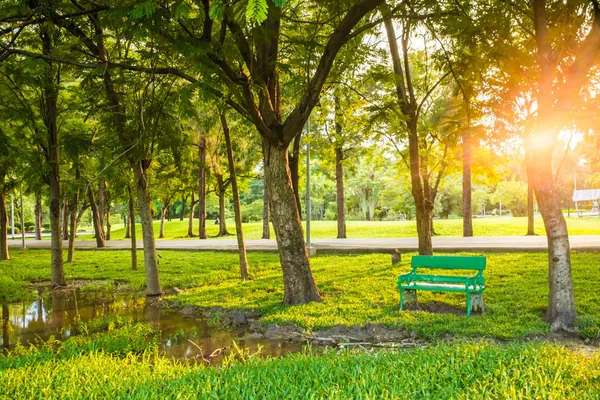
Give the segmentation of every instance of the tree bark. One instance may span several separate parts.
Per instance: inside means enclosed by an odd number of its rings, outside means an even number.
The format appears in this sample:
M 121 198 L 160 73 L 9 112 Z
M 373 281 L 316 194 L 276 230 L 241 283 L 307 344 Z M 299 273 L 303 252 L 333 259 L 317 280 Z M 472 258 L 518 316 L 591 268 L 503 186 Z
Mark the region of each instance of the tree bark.
M 188 227 L 188 231 L 187 236 L 191 238 L 191 237 L 195 237 L 193 230 L 193 222 L 195 203 L 196 203 L 195 198 L 195 194 L 192 190 L 191 199 L 191 207 L 189 212 Z
M 125 222 L 125 239 L 129 239 L 131 238 L 131 234 L 130 230 L 131 220 L 129 216 L 127 216 Z
M 266 172 L 263 171 L 264 176 L 263 177 L 263 182 L 264 186 L 263 191 L 263 230 L 262 239 L 270 239 L 270 235 L 269 212 L 269 198 L 266 177 Z M 266 163 L 266 159 L 264 162 Z
M 102 225 L 100 218 L 98 207 L 96 202 L 93 190 L 91 185 L 88 185 L 88 197 L 92 211 L 92 218 L 93 224 L 95 231 L 95 237 L 97 248 L 105 248 L 105 240 L 104 233 Z
M 269 194 L 271 217 L 275 231 L 283 273 L 284 283 L 284 304 L 297 304 L 315 301 L 322 301 L 313 277 L 303 235 L 302 227 L 292 184 L 288 161 L 287 146 L 277 146 L 263 138 L 263 150 L 266 159 L 265 170 Z
M 229 129 L 225 115 L 223 112 L 220 116 L 221 121 L 225 138 L 228 158 L 228 162 L 234 205 L 236 232 L 237 241 L 238 245 L 240 262 L 240 273 L 242 281 L 250 278 L 248 268 L 248 264 L 244 239 L 243 234 L 241 209 L 239 192 L 238 189 L 233 152 Z
M 42 240 L 42 231 L 43 227 L 42 218 L 42 204 L 41 195 L 38 193 L 36 193 L 35 206 L 35 240 Z
M 161 210 L 160 226 L 159 233 L 159 238 L 164 238 L 164 230 L 165 218 L 167 211 L 168 207 L 169 207 L 168 203 L 166 204 L 163 203 Z
M 157 258 L 153 226 L 150 196 L 148 190 L 148 179 L 145 171 L 140 163 L 133 164 L 141 218 L 144 247 L 144 260 L 146 272 L 147 288 L 147 296 L 160 296 L 162 293 L 158 272 L 158 262 Z
M 60 164 L 57 119 L 58 114 L 57 105 L 58 93 L 56 85 L 58 76 L 53 67 L 52 62 L 46 61 L 48 65 L 44 75 L 44 96 L 45 98 L 44 123 L 47 130 L 47 139 L 48 146 L 47 155 L 47 159 L 50 169 L 48 178 L 50 197 L 51 254 L 51 269 L 52 273 L 51 282 L 52 286 L 66 286 L 66 280 L 64 271 L 62 245 L 61 224 L 61 209 L 60 178 L 59 166 Z M 52 43 L 52 38 L 48 27 L 44 27 L 41 33 L 43 53 L 47 55 L 51 55 Z
M 185 209 L 187 200 L 187 196 L 183 196 L 182 194 L 182 205 L 180 213 L 180 221 L 183 221 L 184 219 L 185 213 Z
M 198 171 L 199 199 L 199 208 L 198 212 L 199 216 L 199 239 L 207 239 L 206 230 L 206 141 L 205 134 L 201 133 L 199 138 L 198 149 L 199 162 Z
M 64 217 L 62 221 L 62 240 L 68 240 L 69 238 L 69 229 L 68 231 L 69 225 L 69 209 L 70 211 L 69 205 L 68 198 L 65 196 L 63 200 L 62 213 Z
M 129 220 L 129 225 L 130 229 L 129 234 L 131 241 L 131 262 L 132 270 L 137 270 L 137 246 L 135 224 L 135 213 L 134 198 L 131 187 L 132 186 L 128 185 L 128 192 Z
M 527 236 L 535 236 L 534 217 L 534 193 L 532 181 L 533 180 L 531 168 L 527 167 L 527 191 L 528 189 L 527 198 L 527 213 L 528 221 Z
M 105 200 L 105 190 L 106 186 L 104 181 L 101 179 L 98 185 L 97 209 L 98 216 L 104 237 L 106 237 L 104 226 L 104 222 Z
M 226 185 L 222 175 L 216 175 L 217 181 L 217 189 L 219 200 L 219 232 L 217 236 L 221 237 L 222 236 L 226 236 L 230 235 L 227 230 L 226 219 L 225 195 L 226 189 Z
M 8 225 L 8 215 L 6 207 L 6 198 L 4 193 L 0 193 L 0 261 L 9 260 L 10 256 L 8 246 L 8 235 L 7 231 Z
M 299 158 L 300 154 L 300 147 L 301 133 L 294 138 L 293 144 L 293 148 L 292 153 L 288 155 L 289 159 L 289 165 L 290 171 L 293 190 L 294 190 L 296 205 L 299 214 L 302 215 L 301 203 L 299 191 L 299 166 L 300 162 Z
M 111 206 L 111 195 L 109 190 L 105 184 L 104 202 L 105 212 L 104 212 L 106 219 L 105 241 L 106 240 L 111 240 L 111 221 L 110 223 L 111 214 L 110 210 Z
M 68 248 L 68 257 L 67 262 L 71 264 L 74 260 L 75 245 L 75 241 L 77 229 L 77 214 L 79 198 L 79 191 L 80 190 L 76 189 L 71 203 L 69 208 L 70 220 L 70 230 Z M 65 220 L 68 219 L 65 213 Z
M 463 237 L 473 237 L 472 212 L 472 181 L 471 162 L 472 140 L 470 132 L 466 131 L 462 133 L 463 150 L 462 159 L 463 176 L 462 183 L 462 200 L 463 222 Z
M 345 204 L 344 182 L 343 173 L 343 167 L 342 163 L 343 159 L 343 152 L 341 148 L 337 147 L 335 148 L 336 160 L 336 187 L 337 219 L 337 232 L 338 230 L 337 238 L 339 239 L 346 238 Z

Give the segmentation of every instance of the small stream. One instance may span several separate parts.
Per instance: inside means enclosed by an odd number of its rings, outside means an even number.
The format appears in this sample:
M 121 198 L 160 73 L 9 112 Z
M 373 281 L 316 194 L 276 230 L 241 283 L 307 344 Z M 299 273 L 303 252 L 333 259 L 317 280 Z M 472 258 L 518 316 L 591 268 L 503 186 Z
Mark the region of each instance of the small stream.
M 229 330 L 219 329 L 209 326 L 206 319 L 194 319 L 185 317 L 178 312 L 164 309 L 147 303 L 145 297 L 128 294 L 102 294 L 77 290 L 48 293 L 37 292 L 36 300 L 10 304 L 2 306 L 2 336 L 0 342 L 3 350 L 10 349 L 18 342 L 25 345 L 47 340 L 52 336 L 61 341 L 79 334 L 77 320 L 86 321 L 111 315 L 119 315 L 130 317 L 136 322 L 149 324 L 160 333 L 159 345 L 165 357 L 193 362 L 208 358 L 213 363 L 218 363 L 228 354 L 233 341 L 241 348 L 248 348 L 251 354 L 260 351 L 262 355 L 280 356 L 288 353 L 301 351 L 303 345 L 282 340 L 262 339 L 245 339 L 246 328 L 242 327 Z M 214 352 L 219 355 L 207 357 Z

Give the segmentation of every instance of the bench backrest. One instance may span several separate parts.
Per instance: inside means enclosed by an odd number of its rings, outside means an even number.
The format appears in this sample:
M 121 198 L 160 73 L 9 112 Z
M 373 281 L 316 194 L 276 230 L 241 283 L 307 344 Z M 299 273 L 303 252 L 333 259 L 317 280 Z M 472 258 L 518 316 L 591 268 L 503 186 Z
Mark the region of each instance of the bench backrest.
M 411 267 L 415 270 L 419 268 L 445 269 L 450 270 L 472 270 L 483 271 L 486 267 L 486 257 L 482 256 L 413 256 L 411 262 Z

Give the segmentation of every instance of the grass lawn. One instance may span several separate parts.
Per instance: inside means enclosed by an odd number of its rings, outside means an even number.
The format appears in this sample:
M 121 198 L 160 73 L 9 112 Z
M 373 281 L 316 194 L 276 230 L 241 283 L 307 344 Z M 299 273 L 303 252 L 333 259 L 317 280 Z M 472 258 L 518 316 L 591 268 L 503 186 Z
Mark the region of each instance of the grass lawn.
M 414 221 L 347 221 L 347 237 L 352 238 L 392 238 L 417 237 L 416 225 Z M 527 218 L 519 218 L 505 217 L 499 218 L 473 218 L 474 236 L 524 236 L 527 230 Z M 567 221 L 570 235 L 600 235 L 600 218 L 595 217 L 585 218 L 570 217 Z M 462 236 L 462 219 L 441 219 L 434 222 L 436 233 L 443 236 Z M 337 221 L 312 221 L 311 226 L 311 237 L 316 238 L 337 238 Z M 187 237 L 188 221 L 173 220 L 165 222 L 165 239 L 182 239 Z M 246 223 L 244 227 L 244 234 L 246 239 L 260 239 L 262 235 L 262 223 Z M 111 231 L 112 239 L 117 240 L 124 239 L 126 231 L 122 228 Z M 543 221 L 538 217 L 535 221 L 535 230 L 538 235 L 545 235 Z M 218 227 L 208 220 L 207 235 L 213 238 L 218 232 Z M 235 234 L 235 227 L 232 220 L 228 220 L 228 228 L 231 233 Z M 158 239 L 159 221 L 154 221 L 155 235 Z M 141 225 L 136 225 L 137 237 L 141 239 Z M 194 233 L 198 233 L 198 220 L 194 220 Z M 81 239 L 91 239 L 84 235 Z M 272 237 L 274 237 L 273 229 L 271 228 Z
M 292 323 L 308 329 L 322 329 L 338 325 L 364 325 L 369 322 L 413 331 L 426 338 L 438 338 L 448 334 L 459 337 L 490 337 L 504 339 L 512 339 L 547 333 L 549 327 L 543 318 L 547 303 L 547 255 L 543 253 L 490 254 L 485 274 L 487 286 L 485 294 L 486 312 L 483 316 L 465 317 L 465 295 L 444 293 L 419 293 L 419 301 L 425 309 L 442 306 L 448 312 L 398 311 L 397 275 L 409 270 L 410 257 L 406 254 L 400 264 L 391 267 L 389 255 L 320 255 L 312 258 L 312 266 L 316 281 L 323 294 L 323 302 L 296 306 L 284 306 L 282 277 L 277 254 L 248 253 L 251 274 L 256 279 L 242 282 L 238 278 L 238 256 L 227 253 L 159 251 L 161 280 L 164 288 L 175 287 L 188 290 L 171 300 L 182 305 L 192 305 L 208 309 L 215 306 L 244 309 L 260 309 L 264 323 Z M 600 339 L 600 297 L 596 294 L 600 283 L 600 253 L 574 253 L 572 254 L 574 286 L 582 337 Z M 64 265 L 68 279 L 98 279 L 130 281 L 132 289 L 144 289 L 145 279 L 143 268 L 137 271 L 130 271 L 128 251 L 78 251 L 76 255 L 78 262 Z M 15 300 L 29 292 L 23 288 L 23 282 L 50 279 L 49 251 L 30 250 L 25 252 L 12 251 L 13 260 L 0 262 L 0 298 Z
M 476 399 L 597 399 L 600 394 L 600 358 L 598 354 L 589 356 L 557 346 L 539 343 L 504 345 L 480 343 L 437 343 L 426 349 L 377 352 L 327 351 L 323 354 L 304 353 L 286 356 L 280 359 L 248 357 L 229 361 L 219 367 L 179 364 L 158 356 L 150 341 L 145 348 L 137 346 L 148 332 L 142 327 L 133 326 L 116 329 L 112 332 L 96 334 L 85 337 L 72 338 L 57 348 L 19 349 L 9 356 L 0 356 L 0 398 L 14 399 L 37 398 L 56 398 L 67 399 L 96 398 L 127 399 L 131 398 L 226 399 L 348 399 L 352 398 L 377 399 L 397 398 Z

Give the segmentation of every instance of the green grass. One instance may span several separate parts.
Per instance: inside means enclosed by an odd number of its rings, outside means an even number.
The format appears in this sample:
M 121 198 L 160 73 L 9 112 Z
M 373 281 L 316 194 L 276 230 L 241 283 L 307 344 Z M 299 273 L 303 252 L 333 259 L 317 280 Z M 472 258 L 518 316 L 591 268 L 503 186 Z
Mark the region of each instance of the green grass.
M 50 398 L 73 399 L 87 398 L 138 399 L 160 398 L 269 399 L 299 398 L 306 399 L 394 398 L 479 399 L 594 399 L 600 397 L 600 355 L 589 356 L 558 346 L 538 343 L 502 345 L 483 343 L 439 343 L 425 349 L 375 352 L 327 351 L 323 354 L 314 354 L 310 351 L 277 359 L 252 357 L 241 360 L 230 359 L 218 368 L 178 363 L 160 357 L 151 345 L 123 355 L 106 347 L 100 335 L 70 339 L 54 351 L 47 348 L 35 350 L 20 349 L 15 354 L 0 358 L 0 398 Z M 129 335 L 139 338 L 142 333 L 132 331 L 136 326 L 114 331 L 117 343 Z
M 417 236 L 415 221 L 347 221 L 347 238 L 400 238 Z M 491 218 L 477 218 L 473 220 L 474 236 L 524 236 L 527 230 L 527 219 L 506 217 L 500 218 L 489 217 Z M 567 219 L 569 234 L 574 235 L 600 235 L 600 218 L 582 218 L 572 217 Z M 434 222 L 436 233 L 442 236 L 462 236 L 462 219 L 441 219 Z M 311 226 L 311 234 L 313 238 L 337 238 L 337 221 L 312 221 Z M 165 239 L 182 239 L 187 238 L 188 221 L 183 221 L 174 220 L 165 222 Z M 244 234 L 246 239 L 260 239 L 262 235 L 262 223 L 249 223 L 244 225 Z M 541 218 L 535 218 L 536 235 L 546 235 Z M 218 227 L 208 220 L 207 235 L 213 238 L 218 232 Z M 125 229 L 112 230 L 111 237 L 115 240 L 124 239 Z M 235 233 L 235 227 L 232 220 L 228 220 L 228 228 L 231 233 Z M 136 225 L 137 237 L 141 239 L 141 225 Z M 158 239 L 159 222 L 155 221 L 155 235 Z M 194 233 L 198 232 L 198 220 L 194 220 Z M 91 239 L 84 235 L 81 239 Z M 272 238 L 275 236 L 271 227 Z
M 283 282 L 278 256 L 274 254 L 250 253 L 248 257 L 254 280 L 241 282 L 238 277 L 238 256 L 232 253 L 159 251 L 161 280 L 164 288 L 175 287 L 189 290 L 172 299 L 180 305 L 193 305 L 207 309 L 217 306 L 228 308 L 257 309 L 261 311 L 264 323 L 293 323 L 308 329 L 322 329 L 338 325 L 378 323 L 397 328 L 413 331 L 426 338 L 442 337 L 449 334 L 459 337 L 488 337 L 511 339 L 548 333 L 548 325 L 542 318 L 547 305 L 548 288 L 547 277 L 547 255 L 543 253 L 488 254 L 488 267 L 485 273 L 487 288 L 485 292 L 486 314 L 469 318 L 464 315 L 465 299 L 463 295 L 446 293 L 419 293 L 419 300 L 424 306 L 439 303 L 454 310 L 458 314 L 418 311 L 398 311 L 397 275 L 409 270 L 410 256 L 406 254 L 400 264 L 391 267 L 389 255 L 321 255 L 312 258 L 312 267 L 317 284 L 323 295 L 323 302 L 296 306 L 283 306 Z M 574 253 L 572 255 L 575 298 L 580 318 L 581 336 L 596 339 L 600 338 L 600 297 L 596 295 L 600 283 L 600 253 Z M 143 268 L 137 271 L 130 271 L 128 251 L 79 251 L 75 254 L 79 261 L 65 266 L 68 279 L 103 279 L 127 281 L 133 290 L 143 289 L 145 284 Z M 13 260 L 0 262 L 0 282 L 11 283 L 0 286 L 0 297 L 16 301 L 23 293 L 22 282 L 50 279 L 49 251 L 12 252 Z

